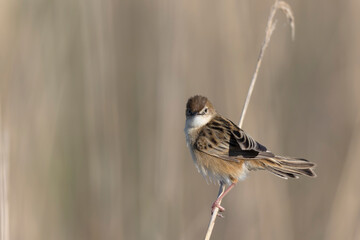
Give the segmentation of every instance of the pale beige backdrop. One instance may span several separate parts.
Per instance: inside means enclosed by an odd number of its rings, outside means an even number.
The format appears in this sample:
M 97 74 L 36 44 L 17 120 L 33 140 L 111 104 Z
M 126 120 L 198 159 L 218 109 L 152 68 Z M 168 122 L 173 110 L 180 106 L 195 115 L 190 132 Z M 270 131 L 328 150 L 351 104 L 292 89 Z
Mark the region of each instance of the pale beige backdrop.
M 10 164 L 7 173 L 10 239 L 45 240 L 86 239 L 203 239 L 210 215 L 210 207 L 216 196 L 219 187 L 207 184 L 194 167 L 184 140 L 184 109 L 187 98 L 198 93 L 208 96 L 222 114 L 238 122 L 245 97 L 260 48 L 272 0 L 53 0 L 6 0 L 0 2 L 0 108 L 1 162 Z M 226 208 L 225 219 L 218 219 L 212 239 L 271 240 L 336 239 L 360 239 L 360 96 L 360 5 L 358 0 L 289 1 L 296 17 L 296 39 L 292 43 L 285 17 L 278 13 L 277 27 L 264 60 L 244 124 L 246 131 L 274 152 L 306 158 L 318 163 L 316 179 L 283 180 L 264 172 L 253 173 L 230 193 L 223 203 Z

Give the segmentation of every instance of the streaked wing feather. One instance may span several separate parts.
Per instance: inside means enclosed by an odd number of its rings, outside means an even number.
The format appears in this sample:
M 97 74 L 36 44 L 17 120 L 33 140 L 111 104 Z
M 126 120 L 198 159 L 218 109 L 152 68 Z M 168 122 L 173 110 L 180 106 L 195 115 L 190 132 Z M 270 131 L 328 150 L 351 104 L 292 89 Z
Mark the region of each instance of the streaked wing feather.
M 217 116 L 212 120 L 200 131 L 199 136 L 195 144 L 196 149 L 202 152 L 227 161 L 239 162 L 239 160 L 248 160 L 275 156 L 271 152 L 267 151 L 266 147 L 257 142 L 231 121 L 220 116 Z

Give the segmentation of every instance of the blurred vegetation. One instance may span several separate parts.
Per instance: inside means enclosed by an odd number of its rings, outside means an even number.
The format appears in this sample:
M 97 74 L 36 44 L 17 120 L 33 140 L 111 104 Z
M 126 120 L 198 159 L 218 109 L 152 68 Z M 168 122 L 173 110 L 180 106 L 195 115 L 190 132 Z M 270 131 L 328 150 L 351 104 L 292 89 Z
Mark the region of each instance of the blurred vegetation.
M 200 239 L 204 236 L 210 214 L 210 207 L 216 196 L 219 187 L 207 184 L 194 167 L 184 139 L 184 109 L 187 98 L 197 93 L 207 95 L 222 114 L 238 122 L 249 83 L 261 44 L 270 7 L 274 1 L 228 0 L 184 1 L 152 0 L 93 1 L 75 0 L 15 0 L 0 2 L 0 134 L 8 133 L 10 239 Z M 360 74 L 360 2 L 353 0 L 288 1 L 295 13 L 296 39 L 292 43 L 285 18 L 279 14 L 277 27 L 264 60 L 244 124 L 244 129 L 274 152 L 306 158 L 318 163 L 316 179 L 283 180 L 264 172 L 251 173 L 246 181 L 240 183 L 223 202 L 226 219 L 218 219 L 212 239 L 360 239 L 360 190 L 357 186 L 360 180 L 357 173 L 360 142 L 359 80 Z

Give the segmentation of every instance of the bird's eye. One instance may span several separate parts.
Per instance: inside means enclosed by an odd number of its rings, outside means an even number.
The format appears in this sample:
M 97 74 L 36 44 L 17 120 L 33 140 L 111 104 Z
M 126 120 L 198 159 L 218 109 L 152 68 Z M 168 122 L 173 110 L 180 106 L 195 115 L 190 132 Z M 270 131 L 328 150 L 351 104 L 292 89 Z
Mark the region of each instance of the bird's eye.
M 205 108 L 203 112 L 205 114 L 209 113 L 208 112 L 208 108 Z
M 187 109 L 186 111 L 186 115 L 190 116 L 191 114 L 191 113 L 190 109 Z

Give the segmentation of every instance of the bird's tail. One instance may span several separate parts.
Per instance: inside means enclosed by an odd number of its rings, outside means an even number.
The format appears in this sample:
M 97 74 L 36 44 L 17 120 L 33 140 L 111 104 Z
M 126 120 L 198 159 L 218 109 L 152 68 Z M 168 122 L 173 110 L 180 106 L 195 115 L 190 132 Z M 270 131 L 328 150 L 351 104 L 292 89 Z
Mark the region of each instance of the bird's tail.
M 247 163 L 249 170 L 263 169 L 271 172 L 279 177 L 287 179 L 288 178 L 298 178 L 298 176 L 303 175 L 311 177 L 317 177 L 313 169 L 317 165 L 305 159 L 277 156 L 273 157 L 269 157 L 264 159 L 260 159 L 249 161 Z

